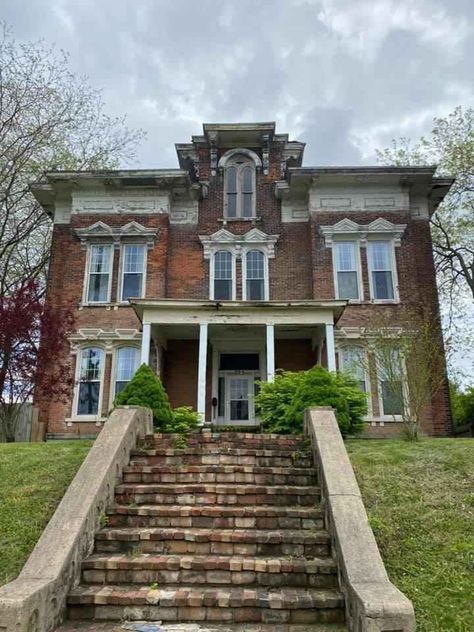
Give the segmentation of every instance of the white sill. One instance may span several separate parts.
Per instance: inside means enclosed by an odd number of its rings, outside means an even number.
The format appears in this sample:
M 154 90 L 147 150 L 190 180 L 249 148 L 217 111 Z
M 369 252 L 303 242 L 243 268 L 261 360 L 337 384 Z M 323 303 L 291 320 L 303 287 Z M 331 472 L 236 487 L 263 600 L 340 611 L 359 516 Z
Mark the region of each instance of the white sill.
M 75 423 L 94 423 L 97 425 L 101 425 L 107 421 L 107 417 L 99 417 L 95 415 L 85 415 L 81 416 L 78 416 L 67 418 L 65 420 L 66 425 L 70 426 Z
M 218 218 L 217 222 L 225 223 L 223 224 L 230 222 L 259 222 L 263 219 L 259 216 L 255 216 L 251 217 L 228 217 Z

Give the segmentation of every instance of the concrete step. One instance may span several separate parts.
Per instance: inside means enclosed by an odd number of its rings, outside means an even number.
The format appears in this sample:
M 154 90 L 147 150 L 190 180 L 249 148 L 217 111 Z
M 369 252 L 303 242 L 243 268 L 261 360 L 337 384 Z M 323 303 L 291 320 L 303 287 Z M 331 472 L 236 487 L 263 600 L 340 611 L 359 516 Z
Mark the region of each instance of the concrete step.
M 136 632 L 145 626 L 151 632 L 276 632 L 276 628 L 274 624 L 255 624 L 249 623 L 239 624 L 199 623 L 155 623 L 148 621 L 125 622 L 121 623 L 113 622 L 82 621 L 76 620 L 65 623 L 57 629 L 57 632 Z M 277 632 L 347 632 L 345 624 L 314 623 L 309 625 L 301 624 L 278 624 Z
M 309 560 L 304 559 L 239 557 L 223 556 L 157 555 L 144 554 L 137 557 L 114 555 L 92 555 L 82 563 L 82 577 L 84 583 L 105 584 L 156 584 L 160 587 L 164 584 L 193 584 L 222 585 L 283 587 L 332 588 L 337 586 L 336 565 L 332 559 L 326 557 Z
M 144 553 L 210 555 L 277 556 L 320 557 L 329 555 L 330 538 L 326 530 L 262 530 L 242 529 L 230 530 L 226 529 L 158 528 L 111 528 L 107 527 L 96 533 L 95 548 L 96 553 L 127 553 L 132 556 Z
M 89 585 L 78 587 L 72 590 L 68 598 L 70 619 L 90 619 L 116 621 L 127 620 L 172 621 L 186 622 L 197 621 L 213 621 L 235 623 L 251 622 L 256 623 L 297 623 L 342 622 L 344 618 L 343 601 L 342 593 L 335 589 L 277 588 L 255 588 L 192 586 L 167 586 L 166 589 L 124 585 L 114 585 L 104 586 Z
M 282 506 L 298 504 L 302 506 L 316 505 L 319 501 L 319 488 L 315 486 L 261 486 L 241 484 L 228 485 L 224 484 L 160 484 L 140 484 L 128 483 L 116 486 L 116 501 L 121 504 L 158 504 L 207 505 L 211 504 L 222 505 L 278 505 Z
M 199 528 L 232 529 L 250 528 L 257 529 L 318 529 L 323 528 L 323 516 L 320 507 L 281 506 L 201 505 L 152 505 L 142 504 L 137 506 L 129 505 L 116 505 L 108 511 L 108 527 L 115 527 L 127 526 L 132 527 L 192 527 Z
M 307 450 L 276 449 L 230 448 L 221 448 L 217 446 L 207 446 L 205 450 L 198 447 L 188 447 L 183 449 L 165 448 L 136 449 L 131 452 L 131 465 L 141 464 L 150 465 L 170 465 L 174 466 L 189 465 L 253 465 L 263 467 L 312 467 L 312 454 Z
M 315 485 L 316 477 L 312 468 L 283 467 L 263 467 L 247 465 L 152 465 L 138 464 L 124 468 L 122 480 L 126 483 L 244 483 L 258 485 Z

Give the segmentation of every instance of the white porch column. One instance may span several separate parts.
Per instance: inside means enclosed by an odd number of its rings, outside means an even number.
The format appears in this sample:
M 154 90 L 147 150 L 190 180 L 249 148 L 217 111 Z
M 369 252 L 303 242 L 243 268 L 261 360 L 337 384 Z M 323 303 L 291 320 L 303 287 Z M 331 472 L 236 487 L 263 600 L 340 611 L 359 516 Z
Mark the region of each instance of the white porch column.
M 326 341 L 327 363 L 327 367 L 329 371 L 336 371 L 335 345 L 334 340 L 334 324 L 325 324 L 326 334 Z
M 206 373 L 208 332 L 208 323 L 200 323 L 199 342 L 198 376 L 197 407 L 197 411 L 199 414 L 201 420 L 204 424 L 206 409 Z
M 266 324 L 266 349 L 267 377 L 267 381 L 273 381 L 275 372 L 275 362 L 274 339 L 274 325 L 270 325 Z
M 140 364 L 149 364 L 150 349 L 151 335 L 151 324 L 148 322 L 143 322 L 142 327 L 142 336 L 141 355 L 141 359 Z

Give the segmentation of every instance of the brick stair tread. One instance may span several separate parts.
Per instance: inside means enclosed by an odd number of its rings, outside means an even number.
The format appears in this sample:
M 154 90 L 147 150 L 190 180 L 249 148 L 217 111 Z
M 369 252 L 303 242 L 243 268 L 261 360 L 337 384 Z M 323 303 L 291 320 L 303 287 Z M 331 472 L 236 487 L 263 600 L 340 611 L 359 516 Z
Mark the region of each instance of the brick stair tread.
M 251 474 L 272 474 L 281 475 L 304 476 L 315 475 L 313 468 L 309 467 L 300 468 L 296 467 L 275 467 L 247 465 L 217 465 L 213 464 L 193 465 L 158 465 L 136 464 L 122 468 L 124 473 L 147 473 L 151 474 L 158 473 L 205 473 L 228 474 L 238 473 Z
M 280 448 L 276 449 L 246 448 L 237 448 L 221 446 L 206 446 L 205 450 L 193 447 L 188 447 L 180 449 L 167 447 L 157 447 L 149 449 L 135 449 L 131 451 L 132 458 L 138 456 L 173 456 L 194 455 L 205 456 L 209 455 L 234 456 L 249 456 L 272 457 L 287 457 L 292 455 L 293 453 L 298 452 L 298 459 L 311 459 L 311 454 L 309 450 L 301 451 L 296 451 L 290 448 L 285 450 Z
M 201 570 L 248 571 L 266 573 L 283 573 L 332 574 L 336 572 L 336 563 L 331 557 L 319 557 L 312 559 L 303 558 L 267 557 L 226 556 L 212 555 L 164 555 L 142 554 L 136 557 L 120 554 L 94 554 L 85 559 L 82 564 L 82 569 L 119 570 Z
M 182 495 L 188 493 L 207 493 L 247 495 L 247 494 L 266 495 L 278 495 L 285 494 L 298 496 L 305 495 L 315 495 L 319 494 L 320 488 L 316 486 L 274 485 L 258 485 L 246 483 L 180 483 L 178 487 L 176 483 L 123 483 L 118 485 L 115 490 L 116 494 L 136 493 L 148 494 L 152 493 L 161 494 L 173 493 L 178 495 Z
M 160 632 L 275 632 L 276 628 L 278 632 L 347 632 L 347 627 L 342 624 L 320 623 L 312 623 L 311 625 L 301 624 L 291 624 L 279 623 L 277 629 L 274 624 L 251 623 L 239 624 L 232 624 L 226 623 L 220 624 L 212 622 L 196 623 L 174 623 L 168 624 L 160 622 L 157 626 Z M 125 626 L 130 625 L 130 621 L 121 623 L 115 622 L 104 622 L 96 621 L 92 622 L 80 621 L 71 621 L 65 623 L 57 629 L 57 632 L 130 632 L 130 627 L 126 628 Z M 135 624 L 142 623 L 147 623 L 144 621 L 140 622 L 136 621 Z
M 173 587 L 169 585 L 164 589 L 152 589 L 148 586 L 130 585 L 81 585 L 69 591 L 68 600 L 69 605 L 125 605 L 129 606 L 152 605 L 167 607 L 182 606 L 229 608 L 251 607 L 293 610 L 323 608 L 342 608 L 344 601 L 341 593 L 338 589 L 280 588 L 258 588 L 210 587 L 206 585 L 180 586 Z
M 108 540 L 136 542 L 143 540 L 181 540 L 199 542 L 212 542 L 265 543 L 288 543 L 299 544 L 328 543 L 330 538 L 328 532 L 322 529 L 306 530 L 280 530 L 228 529 L 182 528 L 175 527 L 171 528 L 140 528 L 132 527 L 110 528 L 106 527 L 97 533 L 95 539 L 101 541 Z
M 156 504 L 124 505 L 118 504 L 109 508 L 107 512 L 110 515 L 119 514 L 124 515 L 176 517 L 202 516 L 209 517 L 284 517 L 307 518 L 318 518 L 322 516 L 322 510 L 317 506 L 295 506 L 261 505 L 246 506 L 232 505 L 225 506 L 209 505 L 162 505 Z

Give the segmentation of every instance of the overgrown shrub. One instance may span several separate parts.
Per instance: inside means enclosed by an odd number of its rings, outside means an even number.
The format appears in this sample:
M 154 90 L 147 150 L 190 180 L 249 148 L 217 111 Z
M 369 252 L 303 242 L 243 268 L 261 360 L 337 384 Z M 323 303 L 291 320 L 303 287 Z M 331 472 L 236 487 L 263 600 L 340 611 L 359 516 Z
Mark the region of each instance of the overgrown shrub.
M 260 382 L 260 391 L 255 399 L 256 411 L 261 420 L 264 432 L 282 434 L 301 433 L 303 428 L 303 413 L 306 408 L 312 406 L 332 406 L 335 410 L 339 426 L 344 435 L 355 434 L 361 431 L 363 427 L 363 419 L 367 412 L 367 397 L 360 389 L 356 381 L 348 375 L 332 373 L 318 365 L 308 370 L 299 372 L 278 371 L 273 382 Z
M 164 432 L 183 434 L 189 433 L 199 425 L 199 417 L 198 413 L 188 406 L 177 407 L 172 411 L 173 415 L 173 419 L 165 425 Z
M 156 429 L 162 430 L 173 421 L 173 413 L 169 403 L 168 397 L 160 379 L 147 364 L 142 364 L 136 372 L 134 376 L 121 392 L 115 397 L 115 405 L 129 405 L 144 406 L 150 408 L 153 414 L 153 423 Z

